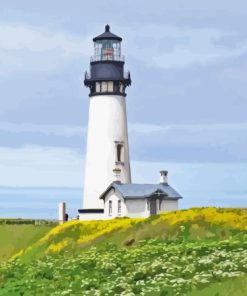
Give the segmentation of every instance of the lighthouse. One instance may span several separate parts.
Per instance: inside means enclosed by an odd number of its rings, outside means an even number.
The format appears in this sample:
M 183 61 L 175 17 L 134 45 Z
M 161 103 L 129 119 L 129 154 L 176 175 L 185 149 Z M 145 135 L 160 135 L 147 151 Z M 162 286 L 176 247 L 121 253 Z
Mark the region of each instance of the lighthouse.
M 85 73 L 84 85 L 89 88 L 89 114 L 85 168 L 83 209 L 80 213 L 99 213 L 104 207 L 103 201 L 99 198 L 102 193 L 115 179 L 114 171 L 118 170 L 118 179 L 122 184 L 131 183 L 127 121 L 126 108 L 126 87 L 131 84 L 130 72 L 124 72 L 124 66 L 125 62 L 121 52 L 121 44 L 122 38 L 114 34 L 110 30 L 110 26 L 106 24 L 104 33 L 94 38 L 94 54 L 91 58 L 90 65 L 90 71 Z
M 160 182 L 153 184 L 137 184 L 131 182 L 127 121 L 126 108 L 126 87 L 131 84 L 130 73 L 124 71 L 124 59 L 121 53 L 121 44 L 122 38 L 110 32 L 110 27 L 106 24 L 105 32 L 93 39 L 94 45 L 94 54 L 91 58 L 90 65 L 90 71 L 85 73 L 85 78 L 84 82 L 85 86 L 89 88 L 89 115 L 85 171 L 83 209 L 78 210 L 80 220 L 95 220 L 112 219 L 118 217 L 123 217 L 144 218 L 167 211 L 173 211 L 178 209 L 178 201 L 183 197 L 168 184 L 168 171 L 164 170 L 160 171 Z

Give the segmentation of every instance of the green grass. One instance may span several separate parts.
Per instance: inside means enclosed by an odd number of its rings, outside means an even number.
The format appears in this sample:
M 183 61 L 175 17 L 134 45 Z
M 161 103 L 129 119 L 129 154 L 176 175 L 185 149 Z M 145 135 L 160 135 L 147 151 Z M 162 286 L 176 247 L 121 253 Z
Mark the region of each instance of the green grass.
M 125 295 L 132 296 L 136 295 L 153 296 L 195 296 L 199 295 L 220 296 L 230 296 L 247 295 L 246 281 L 247 267 L 247 209 L 232 209 L 198 208 L 173 212 L 155 216 L 147 219 L 117 219 L 105 221 L 72 221 L 56 227 L 44 235 L 41 239 L 35 238 L 35 242 L 19 255 L 0 267 L 0 295 L 8 296 L 21 295 L 81 295 L 104 296 Z
M 223 282 L 211 284 L 209 287 L 200 290 L 198 289 L 193 291 L 187 294 L 189 295 L 186 296 L 242 296 L 247 295 L 247 276 L 243 276 L 245 277 L 234 278 L 236 279 L 230 279 Z
M 13 255 L 18 252 L 22 249 L 24 249 L 33 244 L 51 230 L 52 226 L 27 225 L 26 225 L 0 225 L 0 263 L 7 260 Z
M 247 229 L 247 210 L 243 209 L 231 209 L 200 208 L 196 209 L 184 210 L 153 216 L 147 219 L 132 219 L 124 218 L 111 220 L 86 222 L 80 221 L 72 221 L 56 227 L 45 237 L 26 251 L 21 257 L 22 262 L 29 262 L 36 258 L 44 256 L 52 247 L 55 252 L 67 251 L 67 253 L 80 253 L 83 249 L 87 249 L 93 246 L 101 247 L 108 243 L 112 243 L 120 247 L 124 247 L 128 242 L 132 241 L 134 246 L 139 240 L 158 238 L 157 239 L 200 242 L 201 241 L 213 242 L 226 239 L 238 233 L 243 229 Z

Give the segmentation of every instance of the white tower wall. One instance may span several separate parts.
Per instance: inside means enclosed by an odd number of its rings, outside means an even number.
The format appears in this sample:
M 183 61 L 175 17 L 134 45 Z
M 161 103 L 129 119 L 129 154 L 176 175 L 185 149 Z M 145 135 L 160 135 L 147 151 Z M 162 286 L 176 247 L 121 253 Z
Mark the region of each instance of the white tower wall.
M 85 168 L 84 195 L 83 208 L 103 208 L 103 201 L 98 199 L 100 195 L 114 179 L 113 173 L 113 169 L 117 167 L 121 169 L 120 181 L 123 183 L 131 183 L 131 179 L 129 153 L 127 123 L 126 108 L 125 97 L 118 95 L 96 95 L 90 97 L 89 116 L 87 143 L 87 148 Z M 117 151 L 117 145 L 122 145 L 121 152 L 121 158 L 118 162 L 119 154 Z

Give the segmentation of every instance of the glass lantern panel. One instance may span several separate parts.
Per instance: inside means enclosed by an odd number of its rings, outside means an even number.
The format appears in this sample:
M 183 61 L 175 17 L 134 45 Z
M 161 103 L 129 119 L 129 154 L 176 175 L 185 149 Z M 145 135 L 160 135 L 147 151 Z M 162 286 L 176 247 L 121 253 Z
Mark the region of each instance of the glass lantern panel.
M 121 46 L 119 41 L 113 40 L 99 40 L 101 41 L 96 41 L 94 45 L 94 56 L 95 60 L 120 60 L 121 58 Z
M 101 59 L 101 55 L 102 45 L 100 42 L 95 42 L 94 45 L 94 58 L 96 61 Z

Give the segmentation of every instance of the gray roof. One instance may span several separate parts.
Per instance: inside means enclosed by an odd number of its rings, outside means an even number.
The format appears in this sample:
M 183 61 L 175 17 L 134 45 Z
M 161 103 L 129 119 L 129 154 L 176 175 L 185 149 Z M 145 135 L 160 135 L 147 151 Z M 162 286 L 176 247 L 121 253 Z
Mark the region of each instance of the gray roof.
M 123 184 L 119 182 L 114 182 L 110 184 L 110 185 L 102 194 L 99 198 L 104 199 L 106 194 L 113 188 L 119 192 L 122 196 L 124 198 L 129 199 L 146 198 L 155 195 L 159 196 L 157 192 L 160 192 L 160 196 L 169 199 L 179 199 L 183 197 L 170 186 L 167 184 L 159 183 L 161 184 Z

